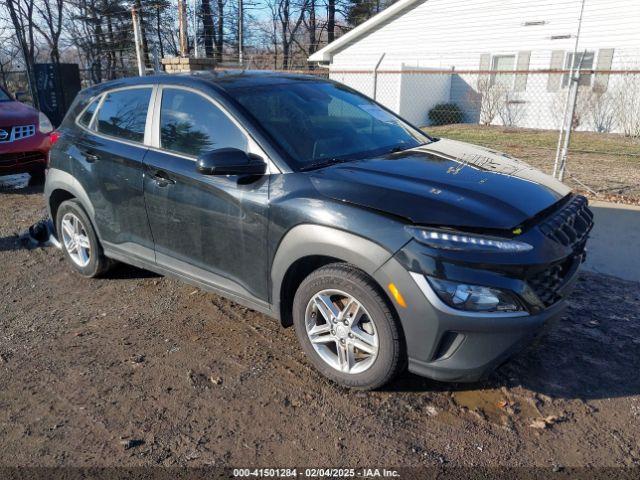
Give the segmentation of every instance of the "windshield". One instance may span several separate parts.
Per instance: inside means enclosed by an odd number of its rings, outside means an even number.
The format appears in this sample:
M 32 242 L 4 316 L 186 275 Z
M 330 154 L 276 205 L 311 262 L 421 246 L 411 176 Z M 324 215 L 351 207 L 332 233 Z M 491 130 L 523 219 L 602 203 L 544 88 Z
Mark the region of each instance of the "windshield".
M 11 97 L 3 90 L 0 87 L 0 102 L 5 101 L 12 101 Z
M 411 148 L 430 142 L 430 138 L 363 96 L 337 84 L 311 81 L 233 90 L 229 92 L 268 132 L 281 148 L 285 150 L 293 163 L 292 168 L 302 170 L 323 166 L 331 163 L 368 157 Z

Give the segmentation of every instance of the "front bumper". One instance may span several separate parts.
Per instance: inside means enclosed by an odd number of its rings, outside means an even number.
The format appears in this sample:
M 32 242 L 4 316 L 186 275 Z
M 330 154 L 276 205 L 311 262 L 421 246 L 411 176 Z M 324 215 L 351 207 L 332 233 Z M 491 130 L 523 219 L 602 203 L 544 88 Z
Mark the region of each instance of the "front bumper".
M 22 140 L 17 140 L 13 142 L 0 143 L 0 175 L 5 175 L 29 172 L 44 169 L 46 166 L 48 153 L 51 147 L 51 140 L 49 135 L 38 132 L 33 136 Z
M 427 291 L 430 287 L 422 273 L 410 273 L 400 261 L 394 256 L 373 275 L 380 284 L 386 286 L 393 282 L 403 297 L 407 308 L 395 304 L 404 332 L 407 349 L 409 369 L 412 373 L 442 381 L 473 382 L 484 378 L 513 354 L 529 343 L 545 324 L 559 317 L 565 308 L 565 303 L 562 299 L 549 307 L 532 314 L 528 313 L 498 314 L 465 312 L 443 307 L 432 301 Z
M 511 356 L 530 342 L 545 324 L 558 318 L 565 308 L 565 302 L 561 301 L 535 315 L 517 313 L 500 315 L 459 312 L 447 307 L 436 306 L 434 310 L 440 327 L 444 332 L 431 361 L 427 362 L 409 358 L 409 368 L 413 373 L 445 381 L 475 381 L 484 377 Z M 431 299 L 437 297 L 424 277 L 418 273 L 412 276 L 425 296 L 433 306 L 438 304 Z

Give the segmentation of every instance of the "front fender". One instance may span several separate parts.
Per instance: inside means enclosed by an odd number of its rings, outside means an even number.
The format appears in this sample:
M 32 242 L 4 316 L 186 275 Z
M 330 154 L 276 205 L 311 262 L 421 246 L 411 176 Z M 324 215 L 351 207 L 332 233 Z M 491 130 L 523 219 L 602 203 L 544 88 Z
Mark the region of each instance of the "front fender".
M 290 266 L 302 258 L 313 256 L 323 256 L 336 258 L 351 264 L 371 275 L 394 254 L 372 241 L 356 235 L 331 227 L 309 224 L 303 224 L 293 228 L 284 236 L 277 249 L 271 268 L 272 298 L 273 309 L 275 313 L 280 314 L 281 289 L 286 274 Z

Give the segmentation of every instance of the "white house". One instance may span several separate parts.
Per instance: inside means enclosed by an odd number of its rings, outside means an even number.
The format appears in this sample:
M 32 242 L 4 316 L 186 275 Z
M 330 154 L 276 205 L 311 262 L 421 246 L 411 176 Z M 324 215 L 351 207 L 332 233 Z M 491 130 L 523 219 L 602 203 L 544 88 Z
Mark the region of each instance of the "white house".
M 582 75 L 578 111 L 582 116 L 579 128 L 614 131 L 623 128 L 612 118 L 598 118 L 613 115 L 615 96 L 619 102 L 628 103 L 616 93 L 637 90 L 637 100 L 640 105 L 640 76 L 621 75 L 618 70 L 640 70 L 640 0 L 585 0 L 580 23 L 583 0 L 401 0 L 309 57 L 309 61 L 329 68 L 331 77 L 363 92 L 419 125 L 429 125 L 428 112 L 437 103 L 454 102 L 463 109 L 467 122 L 501 123 L 534 128 L 558 128 L 570 75 L 548 71 L 567 69 L 581 61 L 581 69 L 597 71 Z M 502 105 L 487 122 L 486 102 L 490 97 L 489 88 L 503 91 Z M 572 59 L 579 27 L 578 58 Z M 610 105 L 592 105 L 606 102 Z

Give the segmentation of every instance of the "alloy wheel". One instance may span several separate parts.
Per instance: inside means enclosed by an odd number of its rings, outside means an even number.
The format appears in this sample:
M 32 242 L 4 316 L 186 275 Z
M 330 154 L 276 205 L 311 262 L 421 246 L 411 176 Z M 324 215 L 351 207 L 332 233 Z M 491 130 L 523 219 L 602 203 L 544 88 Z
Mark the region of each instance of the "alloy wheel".
M 91 257 L 91 244 L 86 230 L 82 222 L 74 213 L 68 212 L 63 217 L 61 222 L 62 232 L 62 238 L 64 246 L 72 261 L 77 265 L 81 267 L 85 267 L 89 264 Z
M 314 349 L 323 361 L 333 368 L 343 373 L 352 374 L 358 374 L 364 372 L 372 366 L 378 354 L 379 345 L 377 329 L 373 320 L 362 304 L 353 296 L 339 290 L 331 289 L 321 291 L 313 296 L 307 306 L 305 314 L 305 323 L 307 335 Z

